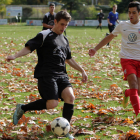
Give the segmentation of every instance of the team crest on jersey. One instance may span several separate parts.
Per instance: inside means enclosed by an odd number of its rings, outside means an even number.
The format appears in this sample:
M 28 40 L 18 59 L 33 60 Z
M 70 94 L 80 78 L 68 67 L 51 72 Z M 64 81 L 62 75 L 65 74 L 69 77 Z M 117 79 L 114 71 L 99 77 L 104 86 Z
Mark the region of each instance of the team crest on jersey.
M 135 42 L 137 39 L 137 35 L 134 33 L 132 33 L 128 35 L 128 38 L 130 42 Z
M 138 29 L 138 33 L 140 33 L 140 29 Z

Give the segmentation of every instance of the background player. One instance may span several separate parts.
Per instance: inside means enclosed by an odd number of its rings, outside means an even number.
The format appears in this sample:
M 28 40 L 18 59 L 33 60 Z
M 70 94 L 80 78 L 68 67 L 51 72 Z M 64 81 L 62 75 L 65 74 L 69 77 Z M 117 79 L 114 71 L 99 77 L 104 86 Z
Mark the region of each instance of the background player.
M 119 15 L 117 11 L 116 13 L 117 7 L 116 3 L 114 6 L 113 4 L 113 11 L 112 11 L 109 13 L 107 21 L 108 21 L 108 27 L 110 34 L 114 29 L 117 21 L 118 24 L 119 22 L 118 17 Z M 109 35 L 107 32 L 106 35 Z M 107 45 L 109 46 L 109 42 Z
M 54 24 L 54 21 L 56 13 L 54 12 L 55 8 L 55 4 L 54 3 L 50 3 L 49 8 L 49 12 L 45 14 L 42 22 L 43 26 L 43 30 L 50 29 L 52 29 Z
M 101 8 L 100 13 L 97 14 L 98 18 L 99 24 L 96 29 L 98 29 L 100 26 L 101 31 L 102 29 L 102 20 L 104 17 L 104 13 L 103 15 L 102 10 Z

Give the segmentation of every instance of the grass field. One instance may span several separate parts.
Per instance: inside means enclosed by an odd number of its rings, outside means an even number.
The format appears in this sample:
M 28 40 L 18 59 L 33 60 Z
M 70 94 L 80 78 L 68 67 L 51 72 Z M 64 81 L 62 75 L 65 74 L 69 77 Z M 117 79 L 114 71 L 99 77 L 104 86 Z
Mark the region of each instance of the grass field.
M 93 47 L 104 38 L 108 29 L 104 26 L 102 31 L 94 29 L 96 27 L 68 27 L 66 31 L 68 36 L 73 58 L 85 69 L 88 75 L 88 80 L 86 84 L 81 83 L 81 74 L 67 65 L 67 71 L 74 89 L 74 93 L 76 98 L 75 103 L 75 109 L 71 123 L 72 128 L 71 132 L 75 137 L 76 140 L 123 140 L 131 138 L 134 140 L 139 138 L 139 131 L 140 123 L 135 122 L 135 115 L 130 103 L 125 110 L 122 106 L 122 90 L 128 87 L 127 81 L 123 81 L 123 75 L 118 57 L 121 45 L 121 36 L 116 37 L 110 44 L 110 47 L 105 46 L 97 52 L 97 53 L 94 57 L 90 58 L 88 54 L 88 50 Z M 5 61 L 6 57 L 22 49 L 27 41 L 33 37 L 42 30 L 41 26 L 10 25 L 1 25 L 0 30 L 0 78 L 0 139 L 4 140 L 6 139 L 23 140 L 27 139 L 38 140 L 55 140 L 59 139 L 49 130 L 51 121 L 62 114 L 63 102 L 60 102 L 57 108 L 51 110 L 47 110 L 26 112 L 17 126 L 14 126 L 12 122 L 12 117 L 17 103 L 21 103 L 25 104 L 31 102 L 40 98 L 37 88 L 37 80 L 33 78 L 34 68 L 37 61 L 36 52 L 27 55 L 10 62 L 11 63 Z

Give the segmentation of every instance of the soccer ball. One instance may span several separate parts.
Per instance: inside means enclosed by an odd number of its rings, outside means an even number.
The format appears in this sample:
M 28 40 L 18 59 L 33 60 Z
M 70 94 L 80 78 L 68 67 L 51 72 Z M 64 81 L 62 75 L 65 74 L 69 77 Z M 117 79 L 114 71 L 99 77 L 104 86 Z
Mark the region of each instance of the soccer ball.
M 65 136 L 70 130 L 70 125 L 67 119 L 66 119 L 62 117 L 57 117 L 59 118 L 54 119 L 51 124 L 51 129 L 53 133 L 59 136 Z

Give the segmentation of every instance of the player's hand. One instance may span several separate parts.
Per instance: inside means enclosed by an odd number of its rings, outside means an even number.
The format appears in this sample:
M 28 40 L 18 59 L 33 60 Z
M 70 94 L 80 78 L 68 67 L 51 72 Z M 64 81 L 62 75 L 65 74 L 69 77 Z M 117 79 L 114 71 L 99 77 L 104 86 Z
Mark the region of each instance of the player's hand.
M 13 56 L 7 56 L 6 60 L 9 62 L 11 61 L 9 60 L 13 60 L 17 57 Z
M 89 56 L 91 57 L 95 55 L 96 51 L 95 49 L 90 49 L 89 52 Z
M 110 23 L 108 24 L 111 26 L 114 24 Z
M 85 71 L 83 71 L 82 74 L 82 82 L 85 83 L 86 83 L 88 79 L 87 75 Z

